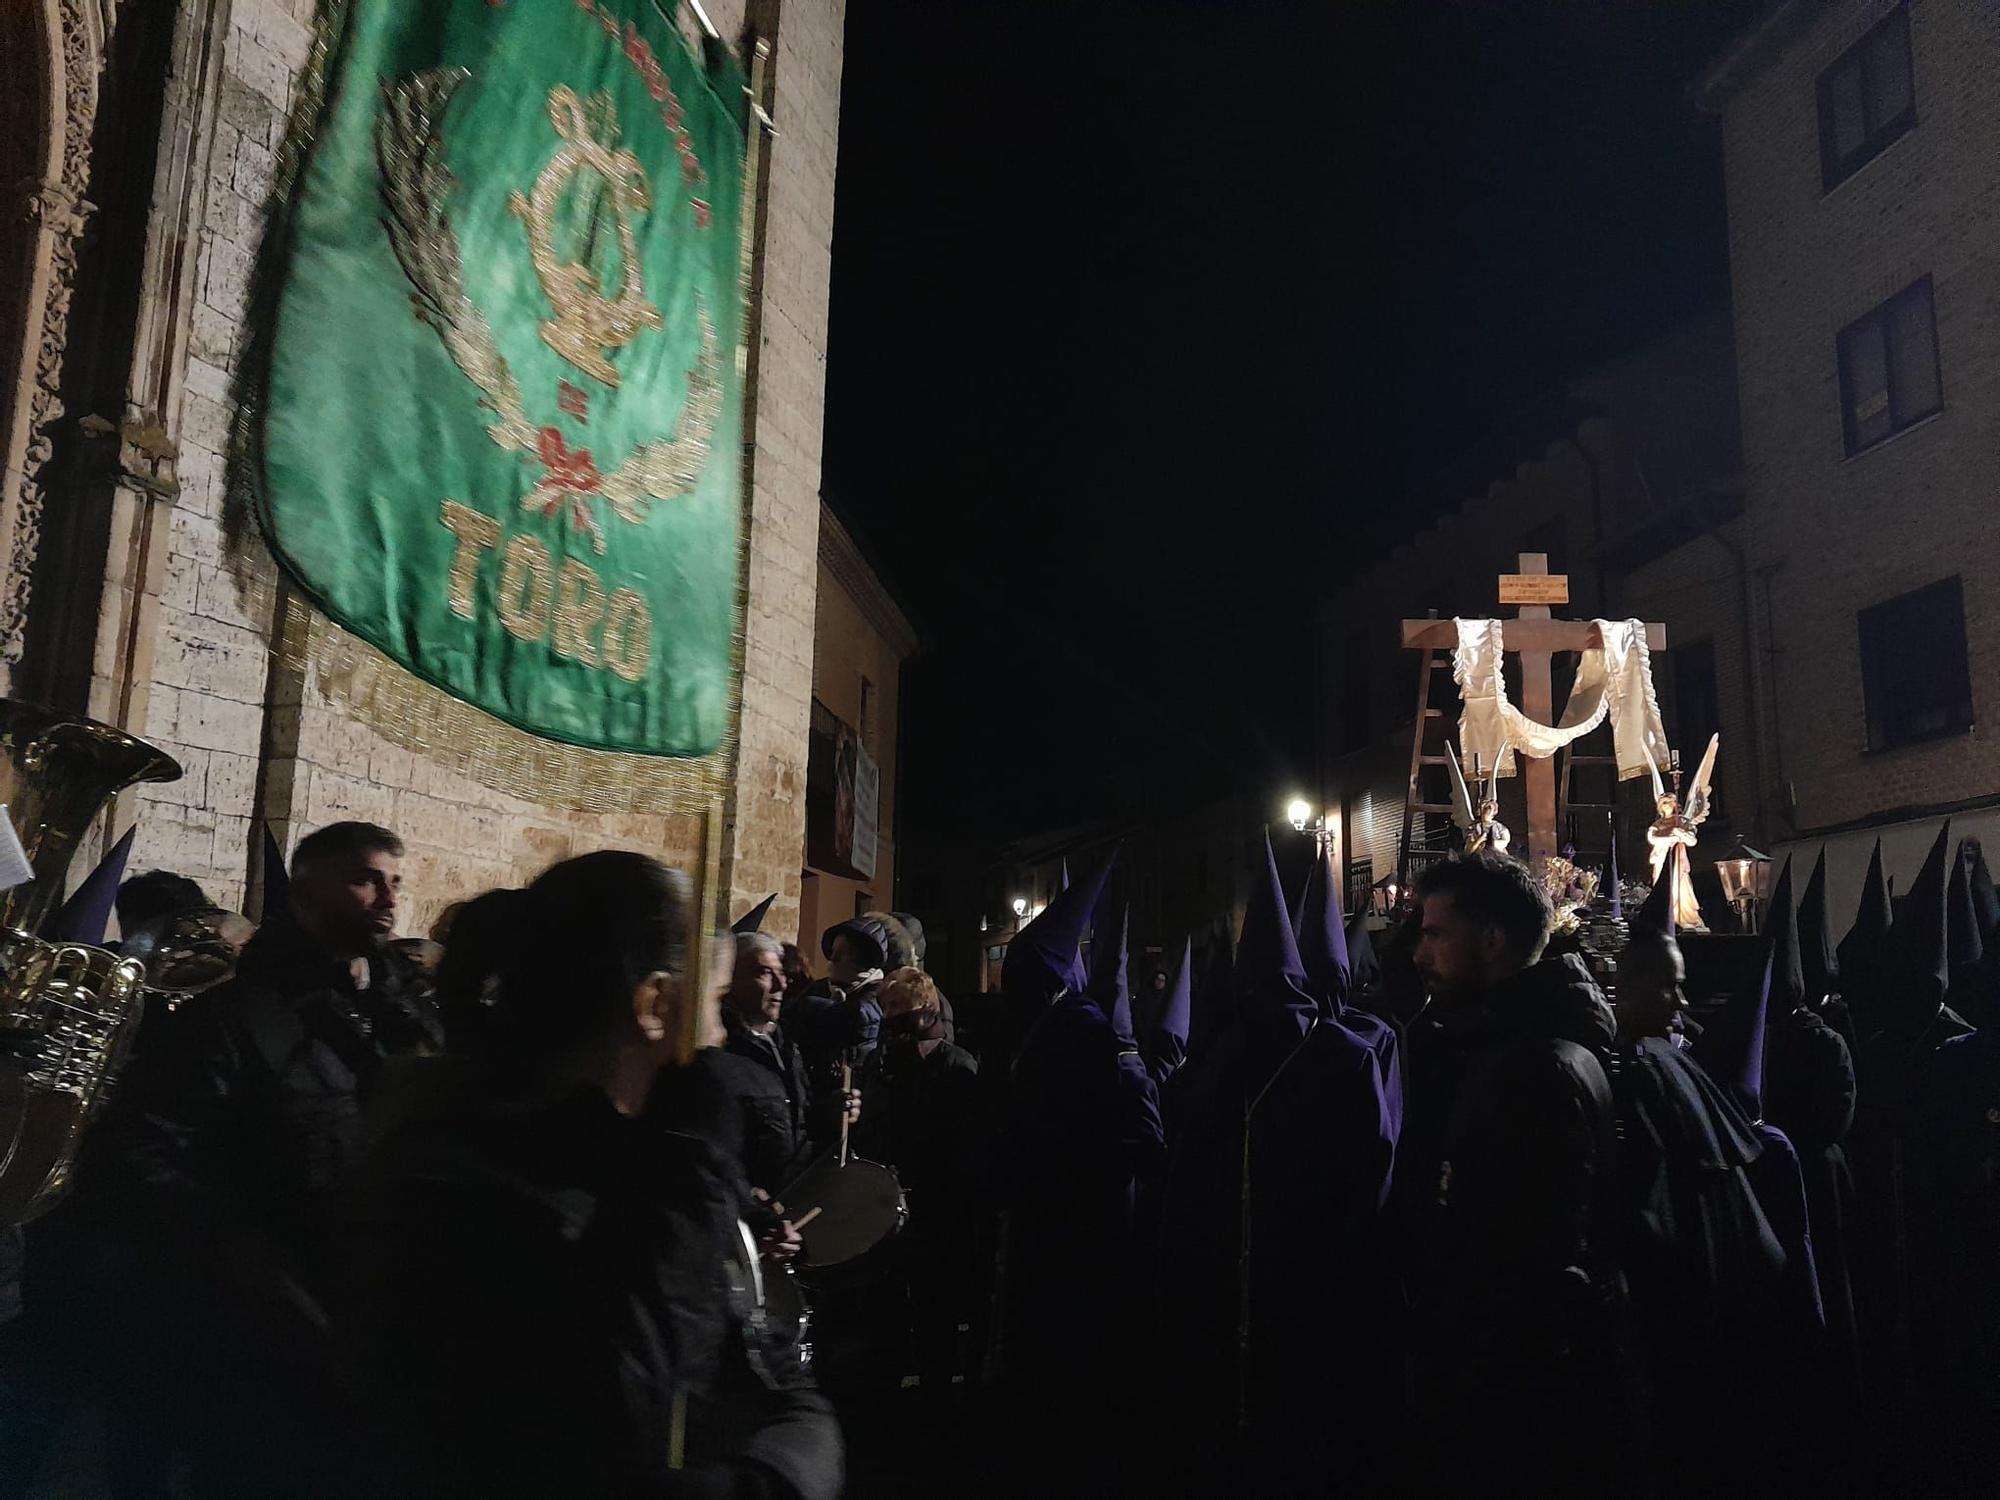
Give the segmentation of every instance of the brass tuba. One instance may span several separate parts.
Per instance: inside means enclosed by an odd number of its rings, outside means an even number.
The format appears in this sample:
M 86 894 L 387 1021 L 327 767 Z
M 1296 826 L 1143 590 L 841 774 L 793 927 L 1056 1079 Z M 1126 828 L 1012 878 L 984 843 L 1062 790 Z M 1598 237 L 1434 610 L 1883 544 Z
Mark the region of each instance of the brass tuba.
M 179 763 L 154 747 L 111 727 L 14 700 L 0 699 L 0 795 L 34 874 L 29 881 L 0 894 L 0 1225 L 24 1222 L 49 1207 L 65 1185 L 83 1129 L 109 1087 L 139 1017 L 146 974 L 139 964 L 97 947 L 49 943 L 34 935 L 63 899 L 68 866 L 84 834 L 112 795 L 133 784 L 178 779 Z

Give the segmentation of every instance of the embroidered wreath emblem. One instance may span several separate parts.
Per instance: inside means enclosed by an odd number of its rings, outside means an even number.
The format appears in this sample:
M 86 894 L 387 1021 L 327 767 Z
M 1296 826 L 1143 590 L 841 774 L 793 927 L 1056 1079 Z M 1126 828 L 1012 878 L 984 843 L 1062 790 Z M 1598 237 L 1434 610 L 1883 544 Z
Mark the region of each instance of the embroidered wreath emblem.
M 674 436 L 640 444 L 610 473 L 601 473 L 589 448 L 570 449 L 558 428 L 529 418 L 519 384 L 488 322 L 465 291 L 461 250 L 446 207 L 457 182 L 446 163 L 442 124 L 456 91 L 471 75 L 463 68 L 425 70 L 385 85 L 375 136 L 384 226 L 399 264 L 411 285 L 410 299 L 415 316 L 438 335 L 456 365 L 481 392 L 479 405 L 492 415 L 486 429 L 492 441 L 540 471 L 521 503 L 522 511 L 548 515 L 565 507 L 570 524 L 588 536 L 596 553 L 604 554 L 607 543 L 591 501 L 602 498 L 619 520 L 643 525 L 650 505 L 690 494 L 705 466 L 722 399 L 720 362 L 714 329 L 706 306 L 697 300 L 699 348 Z

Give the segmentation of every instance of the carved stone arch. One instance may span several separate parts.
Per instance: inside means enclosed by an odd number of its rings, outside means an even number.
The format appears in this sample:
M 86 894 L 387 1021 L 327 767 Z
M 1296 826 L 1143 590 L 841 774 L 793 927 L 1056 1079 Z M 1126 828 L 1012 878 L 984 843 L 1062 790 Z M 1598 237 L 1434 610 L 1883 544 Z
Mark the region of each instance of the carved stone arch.
M 107 29 L 115 0 L 0 0 L 0 53 L 10 60 L 6 88 L 0 91 L 0 504 L 0 539 L 7 547 L 5 572 L 0 577 L 0 664 L 9 670 L 20 658 L 30 582 L 40 534 L 42 499 L 39 474 L 49 455 L 48 425 L 61 413 L 59 389 L 79 235 L 90 208 L 84 197 Z

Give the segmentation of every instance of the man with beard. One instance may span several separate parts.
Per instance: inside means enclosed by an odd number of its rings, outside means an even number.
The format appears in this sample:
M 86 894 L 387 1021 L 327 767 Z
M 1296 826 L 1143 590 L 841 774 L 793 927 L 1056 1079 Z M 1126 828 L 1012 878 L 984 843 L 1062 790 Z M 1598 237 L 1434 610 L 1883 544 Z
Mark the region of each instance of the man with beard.
M 868 1109 L 854 1136 L 859 1155 L 894 1168 L 906 1193 L 909 1218 L 897 1246 L 907 1293 L 907 1324 L 920 1383 L 922 1422 L 927 1440 L 938 1445 L 950 1440 L 955 1420 L 955 1379 L 962 1374 L 958 1343 L 959 1325 L 971 1321 L 978 1306 L 976 1264 L 981 1132 L 978 1062 L 943 1036 L 942 1001 L 934 983 L 921 969 L 902 968 L 887 975 L 881 991 L 885 1042 L 864 1065 L 860 1088 Z
M 1638 1371 L 1627 1329 L 1626 1293 L 1615 1258 L 1615 1106 L 1600 1055 L 1613 1039 L 1611 1011 L 1576 955 L 1542 959 L 1553 919 L 1547 899 L 1523 864 L 1484 852 L 1435 864 L 1420 882 L 1421 923 L 1414 961 L 1432 999 L 1410 1031 L 1411 1079 L 1396 1180 L 1413 1234 L 1414 1379 L 1420 1427 L 1429 1434 L 1432 1487 L 1443 1493 L 1629 1495 L 1642 1489 Z M 1560 1457 L 1547 1429 L 1561 1422 Z
M 320 1297 L 334 1270 L 327 1206 L 362 1153 L 362 1112 L 390 1060 L 440 1051 L 442 1028 L 406 961 L 388 945 L 396 927 L 403 847 L 396 834 L 370 823 L 332 824 L 302 839 L 293 855 L 289 884 L 243 952 L 234 978 L 187 1003 L 167 1044 L 134 1064 L 93 1141 L 93 1187 L 112 1196 L 140 1276 L 159 1278 L 159 1306 L 189 1310 L 186 1327 L 160 1329 L 164 1360 L 195 1363 L 187 1378 L 203 1397 L 189 1408 L 203 1493 L 281 1493 L 296 1489 L 301 1446 L 333 1435 L 309 1430 L 334 1404 L 327 1386 Z

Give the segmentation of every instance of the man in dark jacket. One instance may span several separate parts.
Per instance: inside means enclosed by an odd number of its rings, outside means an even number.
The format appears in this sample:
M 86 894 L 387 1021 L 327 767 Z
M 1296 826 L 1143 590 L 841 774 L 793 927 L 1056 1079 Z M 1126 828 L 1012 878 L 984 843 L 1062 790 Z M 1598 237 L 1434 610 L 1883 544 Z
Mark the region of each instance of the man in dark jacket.
M 321 1293 L 329 1271 L 323 1212 L 362 1151 L 362 1110 L 388 1060 L 439 1051 L 442 1035 L 431 1004 L 388 941 L 394 935 L 403 845 L 393 832 L 366 823 L 338 823 L 307 836 L 294 852 L 287 904 L 272 912 L 242 954 L 235 978 L 192 1000 L 160 1051 L 138 1059 L 92 1141 L 84 1175 L 134 1262 L 135 1281 L 152 1285 L 163 1355 L 177 1362 L 193 1357 L 210 1382 L 189 1417 L 213 1432 L 203 1448 L 206 1492 L 235 1493 L 298 1480 L 256 1471 L 255 1463 L 292 1447 L 285 1430 L 315 1407 L 323 1372 Z M 245 1430 L 269 1431 L 269 1442 L 243 1443 Z
M 1640 1399 L 1622 1279 L 1613 1257 L 1615 1116 L 1601 1054 L 1613 1038 L 1612 1012 L 1576 957 L 1541 961 L 1552 919 L 1547 899 L 1523 865 L 1482 853 L 1433 866 L 1419 887 L 1423 915 L 1415 962 L 1432 999 L 1410 1032 L 1412 1077 L 1396 1182 L 1414 1237 L 1415 1382 L 1420 1422 L 1430 1437 L 1439 1492 L 1624 1495 L 1641 1487 Z M 1562 1457 L 1552 1459 L 1548 1425 L 1561 1424 Z
M 844 1098 L 822 1090 L 822 1102 L 815 1103 L 803 1058 L 778 1021 L 786 995 L 781 944 L 760 932 L 735 935 L 733 979 L 724 999 L 723 1017 L 728 1039 L 715 1061 L 718 1077 L 735 1102 L 741 1126 L 740 1155 L 750 1187 L 776 1198 L 836 1136 L 843 1108 L 851 1123 L 859 1114 L 859 1092 L 849 1089 Z

